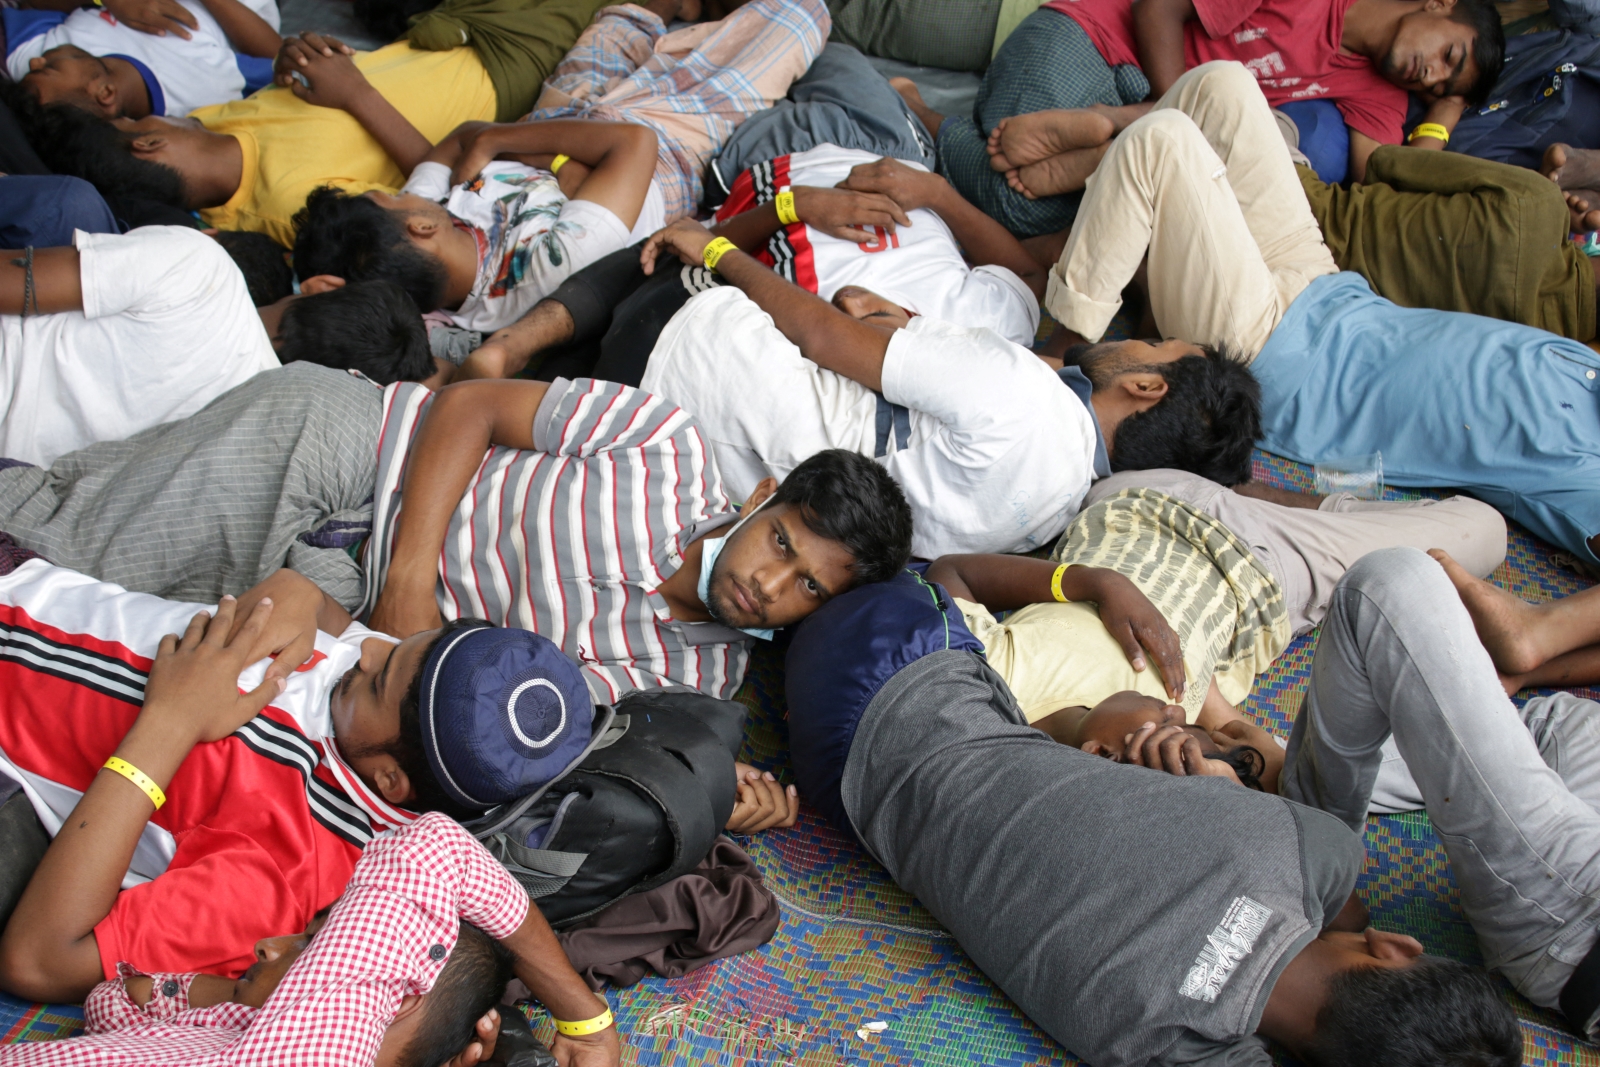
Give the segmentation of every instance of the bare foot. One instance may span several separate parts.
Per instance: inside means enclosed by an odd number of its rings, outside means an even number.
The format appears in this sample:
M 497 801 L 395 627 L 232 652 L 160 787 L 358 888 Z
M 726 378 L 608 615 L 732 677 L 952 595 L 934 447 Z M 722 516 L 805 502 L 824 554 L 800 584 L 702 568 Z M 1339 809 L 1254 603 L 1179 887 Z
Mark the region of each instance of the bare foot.
M 1546 148 L 1540 171 L 1564 190 L 1581 188 L 1590 189 L 1600 188 L 1600 151 L 1574 148 L 1564 143 L 1554 143 Z
M 1104 145 L 1116 134 L 1116 125 L 1109 116 L 1093 108 L 1078 109 L 1057 109 L 1015 116 L 1002 120 L 991 133 L 988 142 L 992 168 L 1001 173 L 1041 162 L 1061 153 Z
M 1054 266 L 1060 259 L 1071 232 L 1070 227 L 1057 232 L 1022 239 L 1021 243 L 1030 256 L 1041 268 L 1048 269 Z
M 917 86 L 912 80 L 902 77 L 890 78 L 890 84 L 903 97 L 910 108 L 927 129 L 930 134 L 936 137 L 946 117 L 930 108 L 923 99 Z
M 1542 665 L 1546 657 L 1526 632 L 1534 623 L 1538 613 L 1536 608 L 1502 589 L 1471 574 L 1442 549 L 1430 549 L 1428 554 L 1441 564 L 1473 620 L 1480 639 L 1501 675 L 1503 684 L 1509 681 L 1505 676 L 1528 675 Z
M 1600 190 L 1586 189 L 1565 190 L 1564 194 L 1571 218 L 1571 227 L 1575 233 L 1586 233 L 1592 230 L 1600 229 Z
M 1110 146 L 1108 142 L 1095 147 L 1066 151 L 1006 173 L 1007 185 L 1030 200 L 1082 190 Z

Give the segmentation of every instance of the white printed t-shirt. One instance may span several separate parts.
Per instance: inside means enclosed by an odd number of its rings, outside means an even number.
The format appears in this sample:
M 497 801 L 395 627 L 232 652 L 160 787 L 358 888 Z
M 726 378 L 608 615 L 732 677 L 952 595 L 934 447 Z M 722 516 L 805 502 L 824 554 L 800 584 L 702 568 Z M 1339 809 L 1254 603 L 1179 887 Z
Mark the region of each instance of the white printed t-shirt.
M 914 515 L 913 553 L 930 559 L 949 552 L 1028 552 L 1049 544 L 1076 514 L 1093 478 L 1097 430 L 1090 410 L 1036 354 L 989 329 L 959 326 L 919 316 L 890 340 L 882 371 L 882 396 L 805 358 L 758 305 L 732 286 L 719 286 L 693 297 L 666 325 L 651 356 L 640 388 L 676 403 L 693 416 L 712 447 L 725 488 L 734 500 L 744 499 L 764 476 L 781 478 L 806 458 L 824 449 L 843 448 L 877 458 L 904 489 Z M 898 430 L 889 404 L 909 409 Z
M 181 117 L 198 108 L 242 98 L 246 85 L 237 53 L 220 25 L 198 0 L 178 0 L 199 22 L 188 41 L 173 33 L 158 37 L 124 25 L 102 8 L 82 7 L 53 28 L 14 44 L 6 58 L 7 70 L 14 81 L 28 74 L 30 60 L 60 45 L 74 45 L 95 56 L 114 56 L 134 61 L 150 92 L 152 114 Z M 279 28 L 279 14 L 274 0 L 241 0 L 275 29 Z
M 1009 341 L 1026 346 L 1033 343 L 1041 319 L 1036 295 L 1013 271 L 999 265 L 969 267 L 950 228 L 930 209 L 915 209 L 907 213 L 913 225 L 897 227 L 892 235 L 880 228 L 875 242 L 857 243 L 830 236 L 800 222 L 780 229 L 760 257 L 787 279 L 828 300 L 847 285 L 865 288 L 916 314 L 962 326 L 989 328 Z M 794 186 L 831 188 L 846 178 L 853 167 L 880 159 L 877 154 L 828 144 L 759 164 L 741 174 L 717 217 L 721 222 L 774 199 L 778 192 Z
M 665 226 L 664 202 L 658 184 L 652 179 L 642 210 L 631 231 L 614 212 L 592 201 L 566 199 L 552 173 L 517 163 L 491 162 L 474 181 L 451 187 L 451 168 L 429 161 L 416 167 L 403 191 L 439 202 L 478 239 L 479 269 L 471 292 L 460 308 L 447 313 L 458 328 L 488 332 L 510 325 L 552 292 L 571 274 Z
M 84 310 L 32 316 L 0 315 L 0 456 L 46 466 L 60 456 L 99 441 L 123 439 L 148 428 L 192 415 L 218 396 L 260 372 L 280 365 L 240 272 L 220 244 L 198 230 L 154 225 L 119 235 L 76 232 Z

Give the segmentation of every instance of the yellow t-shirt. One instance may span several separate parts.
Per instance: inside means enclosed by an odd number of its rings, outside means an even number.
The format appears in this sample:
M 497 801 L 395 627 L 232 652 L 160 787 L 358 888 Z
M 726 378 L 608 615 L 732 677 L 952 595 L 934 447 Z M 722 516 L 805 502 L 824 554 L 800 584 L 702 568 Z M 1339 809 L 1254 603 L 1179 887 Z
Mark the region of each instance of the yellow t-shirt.
M 970 632 L 984 645 L 986 660 L 1007 683 L 1030 724 L 1065 707 L 1092 707 L 1115 693 L 1132 690 L 1167 702 L 1164 680 L 1153 665 L 1141 672 L 1133 669 L 1121 647 L 1104 627 L 1095 604 L 1082 602 L 1033 604 L 1011 613 L 1002 623 L 981 605 L 954 598 Z M 1195 721 L 1216 668 L 1205 641 L 1183 641 L 1188 680 L 1183 703 L 1188 721 Z M 1217 677 L 1225 698 L 1235 701 L 1244 698 L 1229 678 Z
M 287 247 L 293 244 L 294 232 L 290 221 L 314 188 L 328 183 L 359 193 L 375 188 L 398 190 L 407 179 L 375 139 L 349 113 L 300 101 L 288 88 L 271 86 L 243 99 L 194 111 L 191 115 L 210 131 L 236 136 L 244 155 L 240 187 L 226 204 L 199 212 L 208 226 L 264 232 Z M 475 50 L 467 46 L 444 51 L 420 51 L 402 41 L 353 58 L 372 85 L 432 143 L 437 143 L 463 121 L 493 121 L 498 106 L 494 87 Z

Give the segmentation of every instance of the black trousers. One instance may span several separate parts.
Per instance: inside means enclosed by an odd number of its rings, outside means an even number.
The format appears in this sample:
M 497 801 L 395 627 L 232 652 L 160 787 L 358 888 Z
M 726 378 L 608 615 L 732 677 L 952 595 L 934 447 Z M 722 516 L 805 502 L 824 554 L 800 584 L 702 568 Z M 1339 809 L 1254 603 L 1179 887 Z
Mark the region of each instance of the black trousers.
M 533 377 L 539 380 L 587 377 L 634 386 L 640 385 L 651 354 L 665 325 L 693 294 L 683 279 L 684 270 L 675 258 L 659 261 L 654 275 L 645 275 L 639 263 L 642 242 L 611 254 L 571 276 L 548 298 L 566 307 L 576 327 L 571 341 L 548 351 Z

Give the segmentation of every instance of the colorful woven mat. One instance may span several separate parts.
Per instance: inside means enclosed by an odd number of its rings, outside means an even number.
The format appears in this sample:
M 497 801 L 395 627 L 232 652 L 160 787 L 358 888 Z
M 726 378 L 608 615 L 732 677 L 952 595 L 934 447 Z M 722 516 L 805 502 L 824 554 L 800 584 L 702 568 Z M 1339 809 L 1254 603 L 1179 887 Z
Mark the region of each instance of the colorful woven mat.
M 783 922 L 769 945 L 676 980 L 651 979 L 610 995 L 628 1044 L 624 1062 L 642 1065 L 793 1065 L 799 1067 L 846 1065 L 1028 1065 L 1078 1062 L 1028 1021 L 975 967 L 926 912 L 850 840 L 804 809 L 798 826 L 743 840 L 783 905 Z M 1457 890 L 1426 815 L 1419 813 L 1369 819 L 1367 869 L 1358 885 L 1378 927 L 1414 934 L 1431 953 L 1479 962 L 1476 939 L 1461 913 Z M 781 658 L 765 647 L 756 654 L 740 697 L 752 710 L 744 758 L 788 778 Z M 1244 711 L 1284 736 L 1307 687 L 1313 635 L 1297 640 L 1259 681 Z M 1551 550 L 1514 527 L 1507 559 L 1493 580 L 1529 601 L 1568 595 L 1590 584 L 1550 563 Z M 1531 1006 L 1507 988 L 1505 993 L 1523 1021 L 1526 1063 L 1600 1065 L 1600 1049 L 1574 1040 L 1556 1016 Z M 82 1025 L 78 1007 L 28 1004 L 0 996 L 0 1043 L 67 1037 Z M 1258 452 L 1256 478 L 1284 488 L 1309 488 L 1309 470 Z

